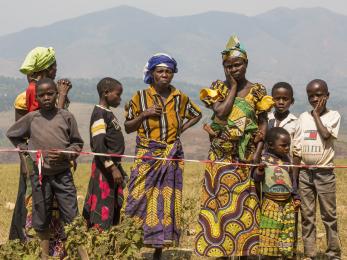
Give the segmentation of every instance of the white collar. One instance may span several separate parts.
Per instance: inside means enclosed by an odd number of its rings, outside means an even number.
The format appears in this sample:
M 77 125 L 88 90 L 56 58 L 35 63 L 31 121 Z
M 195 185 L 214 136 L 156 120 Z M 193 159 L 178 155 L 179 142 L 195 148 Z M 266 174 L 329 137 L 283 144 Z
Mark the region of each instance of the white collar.
M 280 122 L 279 126 L 282 127 L 283 127 L 289 123 L 293 121 L 297 120 L 297 117 L 291 113 L 289 113 L 287 117 Z M 271 120 L 276 120 L 273 112 L 270 112 L 268 115 L 268 119 Z M 275 123 L 274 124 L 275 126 Z
M 284 121 L 289 120 L 287 121 L 296 120 L 297 118 L 294 114 L 290 113 L 289 113 L 287 117 L 282 121 Z M 271 113 L 268 113 L 268 117 L 269 121 L 271 119 L 275 119 L 274 113 L 273 112 L 269 112 Z
M 95 105 L 98 107 L 107 111 L 112 112 L 111 110 L 105 107 L 100 105 Z

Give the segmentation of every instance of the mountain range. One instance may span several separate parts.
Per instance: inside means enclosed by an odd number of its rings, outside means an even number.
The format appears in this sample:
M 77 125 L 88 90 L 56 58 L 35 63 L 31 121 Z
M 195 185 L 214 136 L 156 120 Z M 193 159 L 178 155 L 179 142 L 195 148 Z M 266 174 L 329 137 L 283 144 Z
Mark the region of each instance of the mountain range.
M 129 6 L 121 6 L 89 14 L 55 23 L 47 26 L 27 29 L 0 37 L 0 75 L 19 77 L 18 68 L 29 50 L 36 46 L 54 46 L 57 52 L 59 75 L 77 78 L 91 78 L 109 75 L 120 78 L 127 77 L 141 78 L 144 63 L 155 52 L 168 52 L 178 61 L 179 71 L 175 79 L 182 81 L 205 85 L 217 78 L 223 77 L 220 54 L 230 36 L 234 34 L 238 35 L 248 52 L 249 64 L 248 77 L 253 81 L 259 81 L 269 85 L 277 81 L 287 81 L 293 84 L 296 90 L 300 90 L 310 79 L 318 77 L 326 79 L 333 88 L 342 89 L 347 72 L 347 52 L 344 51 L 347 40 L 347 17 L 321 8 L 306 8 L 294 9 L 280 8 L 255 16 L 248 16 L 232 13 L 213 11 L 195 15 L 175 17 L 162 17 Z
M 141 80 L 143 67 L 149 57 L 156 52 L 168 52 L 178 61 L 179 71 L 174 80 L 174 84 L 198 102 L 199 89 L 217 78 L 224 78 L 220 55 L 230 35 L 237 34 L 247 50 L 249 58 L 248 77 L 251 81 L 264 83 L 268 89 L 277 81 L 287 81 L 294 86 L 296 101 L 292 110 L 297 114 L 307 110 L 307 102 L 305 90 L 305 83 L 314 78 L 322 78 L 327 80 L 331 94 L 328 106 L 338 110 L 344 115 L 347 111 L 345 82 L 347 78 L 347 54 L 345 47 L 347 40 L 347 17 L 321 8 L 295 9 L 278 8 L 256 16 L 248 16 L 224 12 L 209 12 L 190 16 L 172 17 L 162 17 L 131 7 L 122 6 L 59 22 L 43 27 L 27 29 L 0 37 L 0 136 L 0 146 L 10 146 L 4 135 L 13 120 L 12 104 L 16 95 L 25 89 L 26 81 L 23 76 L 19 74 L 18 69 L 28 51 L 36 46 L 52 46 L 56 49 L 58 64 L 58 77 L 62 76 L 71 78 L 74 86 L 70 96 L 72 103 L 72 111 L 76 113 L 83 137 L 88 141 L 88 122 L 92 105 L 84 103 L 95 103 L 97 99 L 95 85 L 100 77 L 111 76 L 120 79 L 124 84 L 124 103 L 137 89 L 145 87 Z M 198 125 L 187 137 L 187 157 L 204 158 L 208 147 L 207 136 Z M 343 122 L 340 140 L 347 140 L 347 122 Z M 345 141 L 338 145 L 338 154 L 345 155 Z M 117 109 L 118 116 L 122 118 L 122 109 Z M 133 143 L 133 137 L 129 136 L 126 142 Z M 205 118 L 210 117 L 209 112 L 204 109 Z M 204 149 L 200 148 L 203 142 Z

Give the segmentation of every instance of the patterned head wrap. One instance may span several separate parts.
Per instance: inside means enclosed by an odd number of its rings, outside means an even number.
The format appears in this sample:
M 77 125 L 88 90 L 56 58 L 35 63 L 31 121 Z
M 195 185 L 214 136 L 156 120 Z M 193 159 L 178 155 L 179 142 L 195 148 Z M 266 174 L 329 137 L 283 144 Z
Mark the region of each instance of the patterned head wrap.
M 51 47 L 47 48 L 43 47 L 36 47 L 28 53 L 19 71 L 26 75 L 29 75 L 36 72 L 42 71 L 48 68 L 56 61 L 55 56 L 55 50 Z
M 177 63 L 174 58 L 173 59 L 170 55 L 163 53 L 157 53 L 151 57 L 145 65 L 143 75 L 144 73 L 143 79 L 146 84 L 152 84 L 153 82 L 153 78 L 151 74 L 151 73 L 157 66 L 161 66 L 169 68 L 174 72 L 172 73 L 177 73 L 178 71 L 177 67 Z
M 229 57 L 239 57 L 243 59 L 248 60 L 246 51 L 242 45 L 237 37 L 237 36 L 233 35 L 235 36 L 231 36 L 226 46 L 226 48 L 225 50 L 221 52 L 223 61 L 224 61 Z

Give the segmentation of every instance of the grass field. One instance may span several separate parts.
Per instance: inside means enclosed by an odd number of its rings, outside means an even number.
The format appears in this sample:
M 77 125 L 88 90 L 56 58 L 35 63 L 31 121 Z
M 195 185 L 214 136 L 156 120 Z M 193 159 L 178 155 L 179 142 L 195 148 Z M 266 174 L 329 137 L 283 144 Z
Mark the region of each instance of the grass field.
M 194 230 L 196 223 L 199 206 L 200 189 L 203 176 L 203 165 L 187 163 L 185 167 L 184 179 L 183 206 L 182 237 L 179 250 L 167 250 L 165 259 L 182 259 L 182 257 L 177 258 L 177 252 L 186 252 L 187 257 L 193 259 L 202 259 L 190 254 L 194 244 Z M 19 175 L 19 166 L 16 164 L 0 164 L 0 228 L 0 243 L 5 243 L 8 237 L 9 228 L 12 216 L 14 203 L 16 198 Z M 337 211 L 339 219 L 339 231 L 343 249 L 347 240 L 347 196 L 344 196 L 347 189 L 347 172 L 343 170 L 337 170 L 337 196 L 338 200 Z M 78 191 L 78 198 L 80 210 L 83 204 L 89 178 L 90 168 L 90 164 L 80 164 L 74 177 L 76 186 Z M 318 235 L 317 250 L 322 253 L 325 251 L 325 232 L 319 217 L 318 218 Z M 336 164 L 346 164 L 347 160 L 337 160 Z M 125 169 L 129 169 L 130 163 L 125 163 Z M 343 252 L 344 254 L 343 259 L 347 259 L 347 252 Z M 302 250 L 301 242 L 298 250 Z M 176 255 L 176 257 L 169 257 L 169 255 Z

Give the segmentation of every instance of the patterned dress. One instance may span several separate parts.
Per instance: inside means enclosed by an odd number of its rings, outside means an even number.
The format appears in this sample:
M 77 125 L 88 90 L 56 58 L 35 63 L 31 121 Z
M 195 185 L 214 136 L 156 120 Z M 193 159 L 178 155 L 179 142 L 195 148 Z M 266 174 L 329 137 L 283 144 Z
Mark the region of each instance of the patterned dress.
M 136 150 L 136 156 L 147 156 L 148 158 L 140 158 L 136 159 L 132 167 L 129 185 L 129 192 L 125 210 L 127 215 L 133 218 L 142 224 L 144 232 L 144 244 L 153 247 L 163 247 L 178 243 L 180 236 L 180 226 L 183 180 L 182 181 L 183 166 L 183 162 L 174 161 L 158 160 L 153 159 L 153 157 L 176 159 L 183 159 L 183 149 L 179 138 L 183 124 L 185 119 L 190 119 L 199 116 L 201 113 L 199 109 L 185 94 L 171 86 L 171 92 L 165 103 L 161 101 L 160 97 L 151 85 L 148 89 L 139 91 L 134 96 L 130 102 L 128 108 L 127 120 L 131 120 L 137 117 L 142 112 L 155 104 L 161 106 L 163 110 L 161 117 L 151 117 L 144 120 L 137 133 Z
M 180 228 L 183 180 L 182 175 L 184 166 L 183 162 L 179 162 L 150 159 L 136 159 L 131 171 L 131 176 L 129 184 L 129 194 L 127 199 L 126 214 L 133 217 L 137 223 L 141 223 L 144 231 L 144 244 L 153 247 L 160 247 L 167 246 L 178 243 L 180 235 Z M 137 142 L 136 155 L 141 156 L 181 159 L 183 158 L 183 150 L 179 139 L 173 144 L 168 144 L 164 142 L 142 139 L 138 137 Z
M 290 164 L 290 158 L 280 158 L 273 154 L 266 152 L 262 155 L 262 160 L 267 166 L 265 169 L 265 174 L 261 176 L 255 176 L 255 181 L 262 181 L 262 186 L 263 198 L 261 204 L 260 238 L 259 252 L 261 255 L 272 256 L 280 256 L 292 259 L 295 239 L 295 212 L 293 203 L 293 199 L 299 199 L 296 186 L 293 180 L 291 168 L 285 165 Z M 281 165 L 279 166 L 271 166 L 273 165 Z
M 251 177 L 250 168 L 246 167 L 209 163 L 206 167 L 202 191 L 201 208 L 198 219 L 198 225 L 195 246 L 195 251 L 197 255 L 214 257 L 254 255 L 258 254 L 259 234 L 259 203 L 254 182 Z M 226 123 L 213 116 L 211 128 L 217 133 L 217 137 L 212 138 L 208 159 L 213 161 L 230 162 L 250 162 L 256 147 L 253 141 L 258 128 L 257 121 L 258 114 L 269 110 L 273 104 L 271 97 L 266 96 L 266 89 L 261 84 L 254 84 L 249 93 L 245 98 L 236 97 L 233 108 Z M 222 101 L 228 95 L 229 90 L 223 81 L 217 81 L 212 84 L 211 88 L 202 90 L 200 97 L 210 108 L 216 101 Z
M 87 221 L 89 226 L 96 226 L 100 229 L 104 230 L 108 229 L 113 225 L 118 224 L 120 217 L 120 212 L 123 202 L 123 191 L 124 185 L 119 185 L 115 184 L 112 174 L 105 168 L 116 165 L 122 174 L 124 179 L 126 179 L 126 175 L 120 163 L 120 158 L 114 157 L 109 157 L 95 156 L 93 160 L 91 174 L 86 198 L 83 210 L 83 216 Z M 117 119 L 111 110 L 98 105 L 93 110 L 90 123 L 90 142 L 92 151 L 99 153 L 106 153 L 123 154 L 125 146 L 122 131 Z

